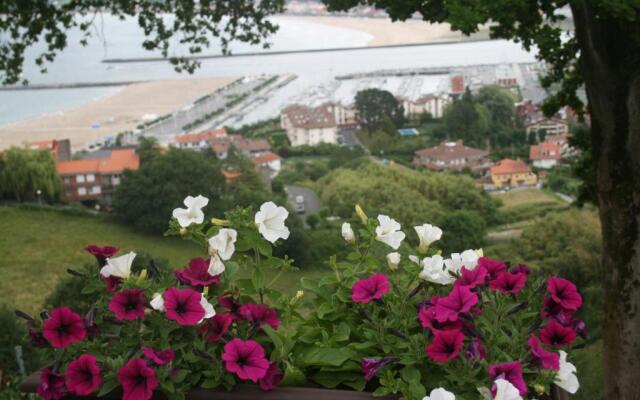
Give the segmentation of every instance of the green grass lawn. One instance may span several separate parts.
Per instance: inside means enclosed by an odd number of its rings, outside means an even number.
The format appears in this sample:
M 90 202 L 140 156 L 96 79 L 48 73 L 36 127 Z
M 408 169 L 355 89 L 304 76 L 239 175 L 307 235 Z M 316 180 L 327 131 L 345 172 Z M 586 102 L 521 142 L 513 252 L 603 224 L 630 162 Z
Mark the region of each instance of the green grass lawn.
M 553 193 L 547 191 L 534 189 L 526 189 L 522 190 L 511 191 L 504 193 L 494 193 L 493 196 L 494 196 L 502 201 L 502 205 L 504 209 L 508 209 L 519 206 L 545 203 L 554 204 L 560 207 L 564 206 L 567 204 Z
M 183 267 L 191 257 L 206 256 L 193 244 L 173 237 L 169 238 L 158 235 L 141 234 L 119 223 L 112 221 L 106 216 L 76 215 L 52 209 L 20 208 L 1 206 L 0 211 L 0 264 L 0 304 L 4 304 L 31 312 L 38 311 L 46 296 L 52 291 L 59 279 L 65 275 L 67 268 L 77 268 L 89 262 L 93 262 L 93 257 L 82 249 L 88 244 L 110 244 L 120 248 L 121 252 L 134 251 L 138 253 L 147 253 L 159 258 L 165 258 L 174 268 Z M 303 276 L 318 277 L 326 271 L 315 270 L 283 273 L 275 285 L 279 289 L 294 291 L 298 286 L 299 279 Z

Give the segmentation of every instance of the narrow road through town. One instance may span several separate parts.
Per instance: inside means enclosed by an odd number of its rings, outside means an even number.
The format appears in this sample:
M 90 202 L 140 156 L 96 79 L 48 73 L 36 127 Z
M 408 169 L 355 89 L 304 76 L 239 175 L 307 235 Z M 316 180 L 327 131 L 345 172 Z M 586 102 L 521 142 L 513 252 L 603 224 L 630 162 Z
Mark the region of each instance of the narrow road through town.
M 298 214 L 303 220 L 305 224 L 305 227 L 307 227 L 306 220 L 306 216 L 317 213 L 321 207 L 321 203 L 317 195 L 311 190 L 307 188 L 300 186 L 288 185 L 284 187 L 288 197 L 288 200 L 293 209 L 295 209 L 296 201 L 296 196 L 302 196 L 304 199 L 304 212 Z

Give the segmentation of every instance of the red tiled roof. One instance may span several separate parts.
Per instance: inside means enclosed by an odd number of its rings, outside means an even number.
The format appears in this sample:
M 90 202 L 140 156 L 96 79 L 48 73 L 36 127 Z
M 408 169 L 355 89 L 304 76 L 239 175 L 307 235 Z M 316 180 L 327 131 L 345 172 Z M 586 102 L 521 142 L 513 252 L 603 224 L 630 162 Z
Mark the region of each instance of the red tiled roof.
M 228 150 L 230 146 L 228 142 L 222 141 L 214 141 L 214 142 L 210 144 L 214 151 L 219 152 L 223 152 Z
M 188 143 L 204 141 L 208 141 L 225 137 L 227 136 L 227 132 L 225 128 L 219 128 L 192 134 L 188 134 L 178 135 L 175 139 L 176 143 Z
M 504 159 L 499 161 L 495 165 L 490 168 L 490 173 L 493 175 L 509 174 L 520 173 L 524 173 L 531 172 L 531 168 L 521 160 Z
M 256 156 L 252 158 L 253 162 L 259 165 L 282 159 L 280 157 L 272 152 L 268 152 Z
M 137 170 L 139 166 L 140 159 L 133 149 L 119 149 L 112 150 L 108 158 L 66 161 L 57 163 L 57 170 L 59 175 L 69 175 L 81 173 L 93 173 L 100 174 L 119 173 L 126 169 Z
M 434 147 L 424 149 L 416 151 L 415 154 L 419 157 L 421 157 L 444 161 L 467 158 L 480 158 L 488 156 L 488 152 L 480 149 L 464 146 L 463 141 L 461 140 L 455 142 L 444 142 Z
M 530 154 L 529 158 L 532 160 L 557 160 L 561 158 L 561 149 L 559 145 L 550 143 L 540 143 L 542 144 L 530 146 Z
M 456 75 L 451 77 L 451 92 L 454 93 L 464 93 L 465 91 L 464 77 L 461 75 Z
M 239 150 L 252 152 L 259 151 L 268 151 L 272 148 L 269 143 L 266 139 L 262 138 L 256 139 L 248 139 L 241 136 L 242 135 L 232 134 L 234 135 L 229 135 L 232 145 Z
M 334 104 L 330 103 L 326 103 L 314 108 L 296 104 L 284 108 L 281 113 L 287 117 L 292 125 L 296 127 L 308 129 L 336 127 L 338 125 L 334 114 L 330 109 Z

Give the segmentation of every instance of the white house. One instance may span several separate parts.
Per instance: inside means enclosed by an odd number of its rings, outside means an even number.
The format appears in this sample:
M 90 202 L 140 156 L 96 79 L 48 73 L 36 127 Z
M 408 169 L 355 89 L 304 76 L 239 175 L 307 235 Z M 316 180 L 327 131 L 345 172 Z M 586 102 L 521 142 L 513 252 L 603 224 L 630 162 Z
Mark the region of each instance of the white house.
M 404 114 L 406 118 L 413 119 L 418 118 L 427 112 L 434 118 L 442 118 L 444 109 L 450 102 L 450 98 L 447 96 L 430 94 L 423 96 L 415 100 L 404 98 L 399 99 L 404 109 Z
M 345 127 L 355 127 L 357 123 L 355 110 L 336 103 L 329 102 L 314 108 L 296 104 L 288 106 L 281 111 L 281 127 L 286 130 L 287 134 L 292 146 L 311 145 L 316 145 L 322 143 L 330 143 L 334 144 L 338 142 L 339 129 Z

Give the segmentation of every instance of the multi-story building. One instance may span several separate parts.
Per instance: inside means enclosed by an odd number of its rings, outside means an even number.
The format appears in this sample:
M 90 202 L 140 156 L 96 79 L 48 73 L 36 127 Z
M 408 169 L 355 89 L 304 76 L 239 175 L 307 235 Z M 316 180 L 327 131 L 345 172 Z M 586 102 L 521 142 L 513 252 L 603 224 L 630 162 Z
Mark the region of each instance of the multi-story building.
M 542 130 L 546 131 L 547 135 L 569 135 L 569 127 L 567 122 L 559 118 L 542 118 L 542 117 L 526 123 L 526 130 L 528 134 Z
M 435 171 L 459 171 L 468 168 L 476 173 L 488 169 L 491 164 L 488 157 L 489 153 L 487 151 L 466 146 L 461 139 L 455 142 L 444 142 L 434 147 L 424 149 L 416 151 L 413 164 L 417 166 L 422 166 Z
M 505 159 L 499 161 L 494 165 L 490 167 L 490 173 L 492 185 L 495 188 L 512 188 L 526 186 L 535 186 L 537 182 L 537 176 L 532 172 L 531 168 L 521 160 Z
M 534 167 L 548 169 L 553 167 L 558 164 L 562 156 L 561 149 L 559 145 L 547 142 L 536 145 L 530 146 L 530 155 L 529 157 L 532 161 Z
M 214 142 L 219 141 L 223 141 L 229 136 L 225 128 L 218 128 L 215 129 L 204 131 L 198 133 L 177 135 L 175 138 L 176 147 L 183 149 L 191 149 L 202 150 L 209 147 Z
M 65 139 L 59 140 L 54 139 L 52 140 L 40 141 L 36 141 L 28 143 L 28 148 L 33 149 L 49 149 L 53 156 L 54 160 L 59 161 L 66 161 L 71 159 L 71 148 L 69 139 Z
M 450 98 L 447 96 L 430 94 L 423 96 L 415 100 L 404 98 L 398 98 L 404 109 L 404 116 L 409 119 L 416 119 L 427 113 L 431 115 L 434 118 L 441 118 L 443 115 L 444 109 L 450 102 Z
M 269 170 L 269 176 L 272 178 L 278 174 L 281 169 L 281 157 L 274 153 L 270 151 L 252 157 L 252 161 L 260 168 Z
M 138 170 L 140 161 L 139 155 L 132 149 L 115 149 L 117 150 L 101 151 L 95 154 L 93 158 L 79 160 L 61 161 L 57 163 L 57 171 L 63 181 L 63 195 L 65 200 L 72 202 L 94 203 L 104 207 L 110 206 L 114 190 L 120 183 L 120 179 L 124 170 Z
M 281 111 L 281 127 L 286 130 L 287 134 L 292 146 L 309 145 L 316 145 L 322 143 L 330 143 L 334 144 L 338 143 L 339 132 L 341 128 L 357 127 L 357 119 L 355 110 L 341 105 L 341 104 L 328 102 L 316 107 L 310 107 L 296 104 L 288 106 Z

